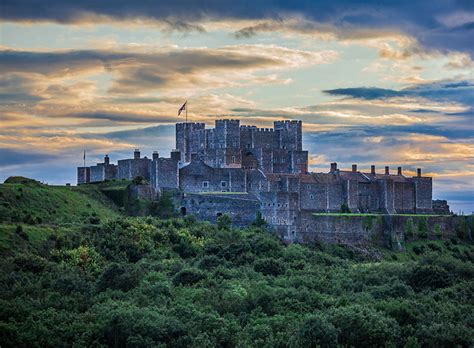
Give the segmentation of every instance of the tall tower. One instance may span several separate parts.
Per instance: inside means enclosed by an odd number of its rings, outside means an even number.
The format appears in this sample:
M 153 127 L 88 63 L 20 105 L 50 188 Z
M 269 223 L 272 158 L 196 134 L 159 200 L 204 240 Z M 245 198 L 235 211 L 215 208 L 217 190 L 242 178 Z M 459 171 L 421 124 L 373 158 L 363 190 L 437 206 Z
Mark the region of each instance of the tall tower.
M 201 147 L 205 142 L 203 138 L 205 135 L 205 123 L 193 123 L 190 122 L 186 123 L 176 123 L 176 147 L 181 153 L 181 160 L 188 162 L 191 160 L 191 153 L 198 153 Z
M 275 131 L 279 133 L 279 147 L 282 149 L 302 151 L 302 121 L 296 120 L 286 120 L 284 121 L 274 121 L 274 127 Z

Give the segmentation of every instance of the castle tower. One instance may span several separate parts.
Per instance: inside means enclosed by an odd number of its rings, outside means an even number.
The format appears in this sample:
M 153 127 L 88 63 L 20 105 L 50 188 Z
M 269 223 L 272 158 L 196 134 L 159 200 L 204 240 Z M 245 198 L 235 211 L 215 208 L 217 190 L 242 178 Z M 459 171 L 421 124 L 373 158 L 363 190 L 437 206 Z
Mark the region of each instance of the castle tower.
M 191 153 L 198 153 L 201 148 L 206 143 L 205 138 L 205 123 L 195 123 L 189 122 L 187 123 L 176 123 L 176 149 L 180 151 L 183 161 L 188 162 L 191 160 Z
M 240 148 L 240 121 L 231 119 L 226 119 L 222 120 L 215 120 L 215 130 L 214 132 L 216 148 L 231 148 L 236 149 Z
M 279 134 L 278 136 L 279 148 L 283 149 L 294 150 L 302 151 L 302 122 L 297 120 L 287 120 L 283 121 L 274 121 L 274 128 Z

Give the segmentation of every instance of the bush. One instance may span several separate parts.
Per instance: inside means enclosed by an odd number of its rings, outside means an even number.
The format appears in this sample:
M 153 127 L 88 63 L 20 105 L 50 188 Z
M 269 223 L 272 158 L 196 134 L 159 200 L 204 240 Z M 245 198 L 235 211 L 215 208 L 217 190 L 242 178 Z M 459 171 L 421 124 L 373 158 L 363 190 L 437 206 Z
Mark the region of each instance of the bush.
M 103 272 L 98 280 L 97 287 L 99 291 L 103 291 L 109 288 L 124 291 L 128 291 L 134 288 L 138 285 L 139 280 L 139 276 L 137 272 L 130 266 L 126 264 L 121 264 L 113 263 L 108 266 Z
M 21 238 L 27 241 L 29 240 L 28 234 L 24 231 L 22 225 L 17 225 L 16 230 L 15 228 L 15 233 Z
M 443 288 L 447 286 L 451 283 L 451 276 L 445 269 L 435 265 L 417 265 L 413 270 L 411 274 L 409 275 L 408 280 L 409 283 L 415 290 L 420 291 L 424 289 L 432 289 Z
M 342 345 L 361 347 L 394 345 L 399 337 L 400 331 L 398 323 L 392 318 L 387 317 L 382 313 L 368 306 L 352 305 L 344 307 L 340 307 L 333 310 L 330 320 L 339 332 L 338 343 Z
M 338 340 L 338 332 L 332 323 L 326 317 L 321 314 L 313 315 L 305 320 L 293 339 L 292 346 L 313 348 L 322 347 L 336 347 Z
M 259 272 L 265 275 L 268 275 L 277 276 L 284 273 L 285 271 L 285 265 L 279 260 L 271 258 L 262 258 L 264 259 L 257 260 L 254 265 L 254 267 L 255 271 Z
M 189 269 L 185 269 L 179 272 L 175 275 L 173 279 L 173 283 L 176 285 L 182 285 L 187 286 L 192 285 L 206 278 L 205 274 L 202 272 L 196 269 L 191 268 Z
M 231 225 L 232 221 L 230 216 L 226 214 L 223 214 L 217 218 L 217 225 L 219 229 L 229 229 Z

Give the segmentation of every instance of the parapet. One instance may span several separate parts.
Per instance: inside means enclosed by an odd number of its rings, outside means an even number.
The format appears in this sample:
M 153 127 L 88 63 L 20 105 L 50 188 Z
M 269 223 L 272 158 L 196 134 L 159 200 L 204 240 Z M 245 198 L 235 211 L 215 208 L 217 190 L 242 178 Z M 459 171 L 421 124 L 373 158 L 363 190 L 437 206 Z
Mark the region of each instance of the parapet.
M 257 128 L 257 132 L 263 133 L 268 132 L 266 133 L 273 132 L 274 132 L 274 129 L 272 128 Z
M 205 129 L 205 123 L 195 122 L 183 122 L 181 123 L 176 123 L 176 127 L 179 128 L 185 128 L 187 124 L 187 127 L 194 130 L 199 129 Z

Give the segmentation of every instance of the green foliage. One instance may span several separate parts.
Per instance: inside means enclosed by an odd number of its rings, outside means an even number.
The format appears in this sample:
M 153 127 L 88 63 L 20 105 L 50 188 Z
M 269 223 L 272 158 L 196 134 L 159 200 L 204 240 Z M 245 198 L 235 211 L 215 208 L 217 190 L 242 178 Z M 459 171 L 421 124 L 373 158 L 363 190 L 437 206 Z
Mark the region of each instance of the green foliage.
M 413 218 L 407 218 L 405 222 L 405 228 L 404 230 L 406 238 L 413 238 L 415 229 Z
M 160 196 L 158 200 L 150 203 L 150 214 L 164 219 L 172 218 L 177 216 L 176 208 L 173 203 L 171 194 L 165 192 Z
M 426 239 L 428 236 L 428 227 L 427 218 L 425 217 L 419 217 L 418 220 L 417 232 L 417 236 L 420 238 Z
M 473 339 L 474 247 L 462 241 L 419 241 L 407 243 L 405 254 L 386 250 L 386 260 L 374 262 L 359 254 L 355 249 L 342 246 L 284 244 L 272 234 L 256 226 L 243 229 L 233 228 L 226 217 L 217 225 L 197 221 L 191 217 L 164 219 L 153 217 L 122 217 L 107 219 L 97 213 L 101 223 L 91 225 L 89 214 L 81 223 L 56 225 L 0 224 L 0 280 L 3 286 L 0 295 L 0 340 L 4 346 L 17 346 L 214 347 L 335 347 L 341 346 L 392 347 L 472 346 Z M 29 190 L 23 186 L 23 195 Z
M 217 225 L 219 229 L 229 229 L 229 228 L 231 225 L 232 221 L 230 216 L 226 214 L 223 214 L 217 218 Z

